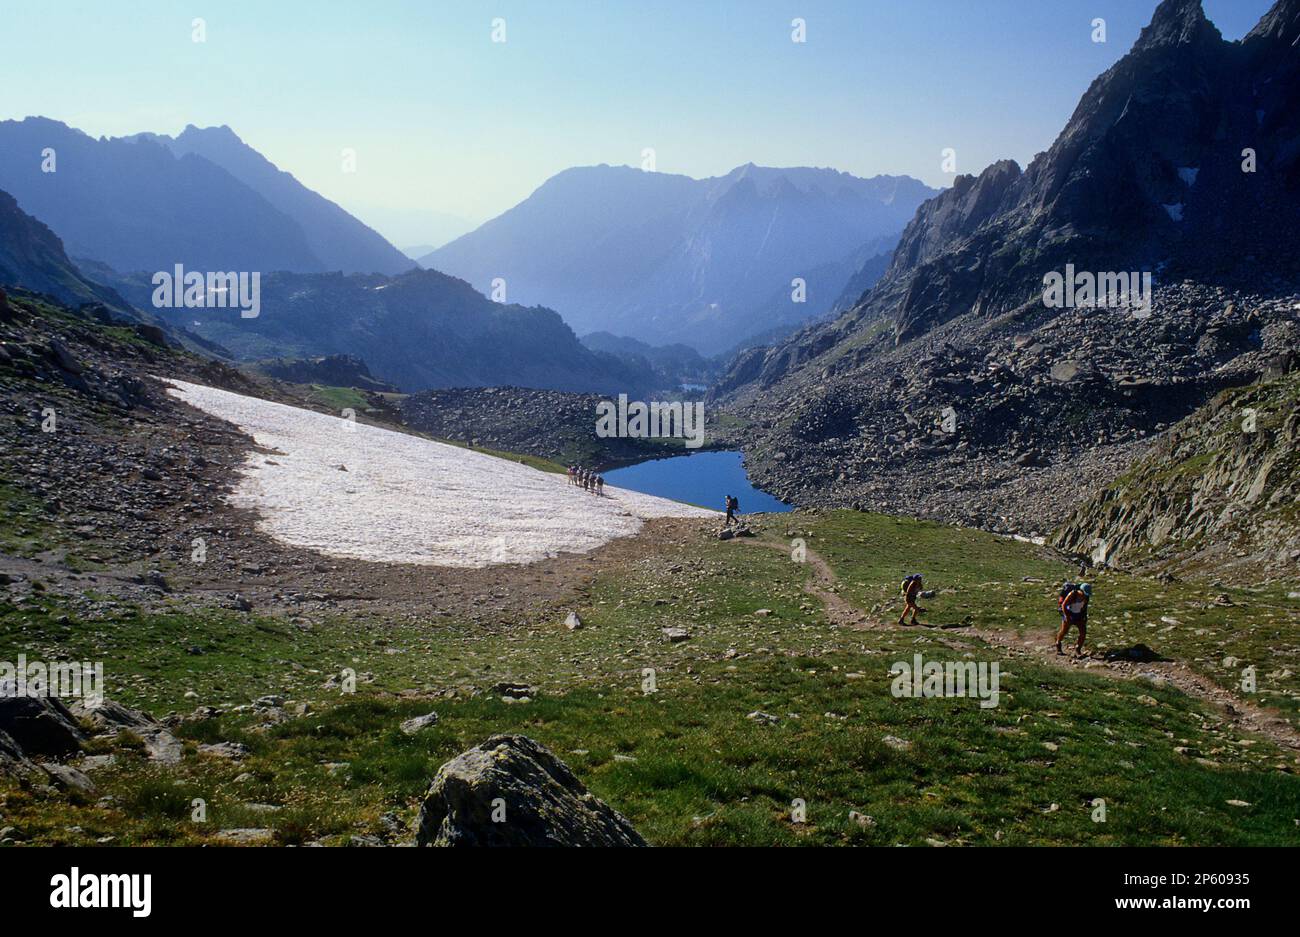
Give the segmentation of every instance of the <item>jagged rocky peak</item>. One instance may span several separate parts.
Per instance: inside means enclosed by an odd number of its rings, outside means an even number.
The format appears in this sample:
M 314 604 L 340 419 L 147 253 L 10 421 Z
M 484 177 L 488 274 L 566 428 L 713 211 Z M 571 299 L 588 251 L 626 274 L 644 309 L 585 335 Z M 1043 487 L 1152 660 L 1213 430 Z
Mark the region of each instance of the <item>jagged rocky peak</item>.
M 1154 13 L 1151 23 L 1142 31 L 1134 49 L 1153 48 L 1158 46 L 1185 44 L 1211 39 L 1222 42 L 1221 32 L 1206 17 L 1200 0 L 1164 0 Z
M 1243 39 L 1243 44 L 1249 44 L 1262 40 L 1279 40 L 1283 43 L 1300 49 L 1300 0 L 1279 0 L 1262 19 Z
M 945 250 L 1006 207 L 1007 195 L 1022 174 L 1019 166 L 1014 160 L 1001 160 L 989 166 L 977 176 L 967 174 L 958 176 L 952 187 L 922 205 L 901 236 L 891 266 L 900 270 L 907 270 Z

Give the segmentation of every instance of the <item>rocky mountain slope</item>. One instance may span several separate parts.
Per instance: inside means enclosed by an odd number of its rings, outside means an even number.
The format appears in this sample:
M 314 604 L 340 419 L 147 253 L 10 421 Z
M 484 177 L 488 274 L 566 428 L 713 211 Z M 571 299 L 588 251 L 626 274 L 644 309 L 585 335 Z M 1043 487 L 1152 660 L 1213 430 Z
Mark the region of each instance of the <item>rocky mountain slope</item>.
M 51 295 L 61 301 L 73 305 L 84 303 L 103 303 L 120 308 L 128 305 L 112 290 L 87 281 L 66 254 L 62 242 L 49 228 L 21 210 L 13 197 L 6 192 L 0 190 L 0 286 L 16 287 Z
M 1150 454 L 1070 516 L 1054 538 L 1057 547 L 1120 566 L 1164 566 L 1179 570 L 1214 570 L 1221 578 L 1227 575 L 1249 579 L 1280 575 L 1294 583 L 1300 576 L 1300 373 L 1291 373 L 1266 382 L 1225 392 L 1162 437 Z
M 684 342 L 707 354 L 725 350 L 751 334 L 827 312 L 864 261 L 863 245 L 889 238 L 869 254 L 890 249 L 893 238 L 932 190 L 908 176 L 864 179 L 826 169 L 771 169 L 750 164 L 721 177 L 703 180 L 607 165 L 570 169 L 550 179 L 520 205 L 421 259 L 420 263 L 464 278 L 486 292 L 495 278 L 504 279 L 510 300 L 556 307 L 577 331 L 606 330 L 657 344 Z M 808 302 L 790 302 L 792 278 L 807 280 Z
M 1007 160 L 925 202 L 903 233 L 886 275 L 857 306 L 835 321 L 806 328 L 783 343 L 739 354 L 717 389 L 718 399 L 749 421 L 743 439 L 759 482 L 796 502 L 854 503 L 1042 535 L 1067 515 L 1079 497 L 1118 474 L 1150 434 L 1159 433 L 1228 385 L 1249 383 L 1298 344 L 1293 322 L 1300 303 L 1297 221 L 1300 217 L 1300 77 L 1292 47 L 1300 38 L 1300 0 L 1281 0 L 1248 37 L 1230 44 L 1205 18 L 1198 0 L 1164 0 L 1131 52 L 1092 84 L 1054 145 L 1024 171 Z M 1156 287 L 1149 315 L 1121 305 L 1051 308 L 1044 302 L 1044 279 L 1072 264 L 1077 272 L 1148 271 Z M 1254 172 L 1243 172 L 1245 149 L 1254 150 Z
M 592 469 L 683 452 L 680 441 L 596 436 L 596 407 L 607 396 L 515 387 L 436 388 L 410 395 L 399 403 L 402 424 L 437 438 L 464 442 L 482 448 L 539 457 L 566 465 L 576 463 Z

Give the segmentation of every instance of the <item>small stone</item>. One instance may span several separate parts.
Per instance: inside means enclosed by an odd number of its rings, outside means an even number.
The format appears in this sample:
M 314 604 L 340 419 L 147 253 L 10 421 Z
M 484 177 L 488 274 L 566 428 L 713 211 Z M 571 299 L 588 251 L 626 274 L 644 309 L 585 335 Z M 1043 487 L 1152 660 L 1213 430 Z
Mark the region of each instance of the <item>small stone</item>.
M 198 746 L 200 754 L 231 760 L 239 760 L 250 754 L 247 746 L 241 743 L 227 741 L 210 744 L 202 744 Z
M 414 735 L 426 728 L 431 727 L 437 724 L 439 720 L 437 713 L 431 712 L 424 715 L 411 718 L 402 722 L 400 727 L 402 732 L 407 735 Z

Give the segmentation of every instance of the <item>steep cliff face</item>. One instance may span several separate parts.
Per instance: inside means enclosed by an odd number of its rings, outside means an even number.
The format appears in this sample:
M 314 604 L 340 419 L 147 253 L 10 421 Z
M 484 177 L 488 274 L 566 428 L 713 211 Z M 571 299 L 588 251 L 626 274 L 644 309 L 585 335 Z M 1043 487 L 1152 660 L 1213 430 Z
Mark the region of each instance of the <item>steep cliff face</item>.
M 62 242 L 48 227 L 21 210 L 13 197 L 6 192 L 0 190 L 0 287 L 18 287 L 50 295 L 74 306 L 84 303 L 101 303 L 120 311 L 127 304 L 110 289 L 93 284 L 84 278 L 66 254 Z
M 1274 380 L 1225 392 L 1169 432 L 1140 463 L 1070 516 L 1054 538 L 1055 545 L 1072 552 L 1091 555 L 1095 561 L 1133 567 L 1160 566 L 1182 571 L 1214 571 L 1217 576 L 1232 573 L 1248 579 L 1287 578 L 1300 582 L 1300 374 L 1292 373 Z

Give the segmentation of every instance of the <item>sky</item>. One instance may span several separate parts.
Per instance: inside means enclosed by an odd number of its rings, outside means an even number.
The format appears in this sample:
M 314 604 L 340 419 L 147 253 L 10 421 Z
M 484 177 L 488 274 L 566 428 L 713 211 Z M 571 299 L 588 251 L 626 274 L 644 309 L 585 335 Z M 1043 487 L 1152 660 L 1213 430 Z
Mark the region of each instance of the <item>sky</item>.
M 957 172 L 976 172 L 1000 158 L 1027 162 L 1050 145 L 1091 81 L 1128 51 L 1157 5 L 1156 0 L 367 0 L 0 0 L 6 52 L 0 59 L 0 119 L 47 115 L 100 137 L 226 124 L 274 163 L 375 227 L 401 247 L 444 240 L 510 208 L 563 168 L 603 163 L 641 166 L 652 149 L 655 170 L 708 178 L 748 162 L 771 166 L 826 166 L 860 175 L 909 174 L 937 187 L 951 184 L 942 151 L 955 150 Z M 1206 13 L 1229 39 L 1240 38 L 1271 5 L 1271 0 L 1204 0 Z M 1106 42 L 1092 41 L 1097 17 L 1105 20 Z M 804 21 L 805 42 L 792 41 L 795 19 Z M 195 17 L 203 19 L 204 41 L 195 42 Z

